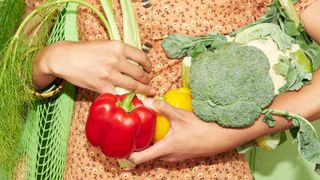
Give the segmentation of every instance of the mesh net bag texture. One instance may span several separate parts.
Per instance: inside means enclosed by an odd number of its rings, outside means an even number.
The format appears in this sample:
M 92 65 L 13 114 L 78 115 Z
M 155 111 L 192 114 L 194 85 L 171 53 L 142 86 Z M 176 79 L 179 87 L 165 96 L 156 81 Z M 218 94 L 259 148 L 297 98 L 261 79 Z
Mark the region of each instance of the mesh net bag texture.
M 62 179 L 66 161 L 67 147 L 67 142 L 73 109 L 75 92 L 76 90 L 74 86 L 67 84 L 62 92 L 59 96 L 39 101 L 37 103 L 36 109 L 29 112 L 21 141 L 21 155 L 13 176 L 13 179 L 24 180 L 44 179 L 53 180 Z M 48 41 L 48 45 L 60 40 L 77 40 L 76 21 L 76 4 L 68 4 L 58 16 L 58 18 Z

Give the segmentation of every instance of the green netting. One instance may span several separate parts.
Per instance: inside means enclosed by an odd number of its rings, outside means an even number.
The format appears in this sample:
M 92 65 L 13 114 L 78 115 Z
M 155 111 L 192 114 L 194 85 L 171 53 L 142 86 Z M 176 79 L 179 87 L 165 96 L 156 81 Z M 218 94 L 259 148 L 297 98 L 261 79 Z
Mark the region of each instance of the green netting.
M 26 179 L 30 180 L 39 179 L 48 179 L 53 180 L 62 179 L 66 161 L 67 147 L 67 142 L 74 102 L 75 88 L 68 83 L 61 94 L 57 97 L 51 98 L 44 100 L 38 101 L 35 110 L 30 110 L 26 123 L 21 142 L 22 150 L 21 157 L 14 174 L 14 179 Z M 62 11 L 59 16 L 48 41 L 48 44 L 61 40 L 77 40 L 75 21 L 76 4 L 69 4 L 67 8 Z

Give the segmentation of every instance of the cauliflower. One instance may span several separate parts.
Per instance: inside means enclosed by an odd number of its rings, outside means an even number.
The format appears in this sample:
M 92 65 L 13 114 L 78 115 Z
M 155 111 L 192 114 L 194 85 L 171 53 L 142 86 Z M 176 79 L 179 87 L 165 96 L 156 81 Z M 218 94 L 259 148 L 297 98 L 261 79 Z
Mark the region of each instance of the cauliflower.
M 274 65 L 279 63 L 279 58 L 281 53 L 278 48 L 277 44 L 270 38 L 267 38 L 267 40 L 262 42 L 262 41 L 257 40 L 253 40 L 247 43 L 246 45 L 251 46 L 253 46 L 263 51 L 263 52 L 266 56 L 270 64 L 269 74 L 274 84 L 275 90 L 274 88 L 274 93 L 277 94 L 279 93 L 278 89 L 282 87 L 286 82 L 286 81 L 282 75 L 276 73 L 274 69 L 272 68 Z

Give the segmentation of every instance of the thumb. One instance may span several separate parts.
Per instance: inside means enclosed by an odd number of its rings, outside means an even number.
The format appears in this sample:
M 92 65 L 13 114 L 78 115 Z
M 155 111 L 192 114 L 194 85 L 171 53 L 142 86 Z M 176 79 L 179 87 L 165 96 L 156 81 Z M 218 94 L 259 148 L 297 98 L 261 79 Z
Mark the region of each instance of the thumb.
M 148 98 L 148 99 L 143 100 L 143 104 L 148 107 L 152 108 L 152 109 L 170 119 L 173 117 L 173 116 L 179 109 L 172 106 L 163 100 L 155 99 Z
M 168 146 L 165 140 L 161 140 L 163 141 L 160 141 L 146 149 L 142 151 L 132 153 L 128 159 L 132 162 L 137 165 L 143 163 L 156 159 L 165 155 L 168 154 L 167 149 Z

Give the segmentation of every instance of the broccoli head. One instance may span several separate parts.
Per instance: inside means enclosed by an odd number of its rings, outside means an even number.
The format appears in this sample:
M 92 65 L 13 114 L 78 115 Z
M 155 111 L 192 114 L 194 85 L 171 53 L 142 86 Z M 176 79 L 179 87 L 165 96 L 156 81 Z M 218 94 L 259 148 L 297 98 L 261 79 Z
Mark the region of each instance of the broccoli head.
M 191 66 L 190 79 L 190 86 L 193 99 L 192 103 L 195 114 L 200 118 L 206 121 L 215 122 L 226 127 L 245 127 L 254 123 L 256 118 L 260 115 L 261 111 L 271 102 L 274 97 L 274 85 L 269 73 L 270 66 L 267 58 L 263 52 L 255 47 L 247 46 L 241 46 L 236 43 L 223 43 L 213 52 L 207 51 L 194 58 Z

